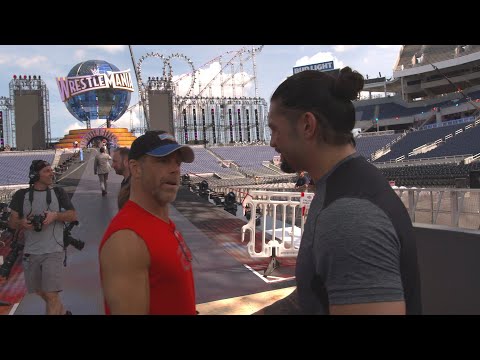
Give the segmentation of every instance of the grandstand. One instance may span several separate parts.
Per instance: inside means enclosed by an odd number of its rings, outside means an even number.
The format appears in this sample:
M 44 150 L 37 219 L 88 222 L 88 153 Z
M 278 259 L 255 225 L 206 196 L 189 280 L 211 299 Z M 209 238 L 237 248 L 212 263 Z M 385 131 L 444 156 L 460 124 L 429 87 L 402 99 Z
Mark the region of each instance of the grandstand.
M 403 45 L 393 68 L 393 78 L 367 79 L 364 90 L 369 94 L 354 102 L 356 113 L 356 128 L 362 129 L 356 139 L 357 151 L 381 168 L 385 175 L 399 186 L 432 187 L 438 186 L 453 187 L 462 184 L 468 185 L 469 172 L 477 169 L 476 161 L 480 156 L 480 143 L 477 139 L 480 134 L 480 110 L 480 45 Z
M 56 152 L 48 150 L 46 151 L 31 151 L 27 152 L 7 151 L 0 152 L 0 185 L 9 185 L 28 184 L 29 181 L 28 176 L 29 170 L 32 160 L 41 159 L 53 164 Z
M 255 166 L 262 163 L 264 161 L 271 161 L 275 155 L 279 154 L 271 147 L 267 145 L 261 145 L 257 146 L 235 146 L 213 147 L 208 148 L 222 159 L 227 160 L 231 160 L 235 162 L 238 166 L 247 167 Z

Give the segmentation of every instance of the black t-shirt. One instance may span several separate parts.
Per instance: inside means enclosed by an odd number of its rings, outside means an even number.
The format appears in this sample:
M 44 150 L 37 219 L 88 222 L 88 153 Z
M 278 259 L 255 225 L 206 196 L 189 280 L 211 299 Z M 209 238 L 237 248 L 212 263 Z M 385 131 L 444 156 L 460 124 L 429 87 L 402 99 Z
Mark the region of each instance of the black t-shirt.
M 123 179 L 121 183 L 121 189 L 129 184 L 130 180 L 130 176 L 127 176 L 129 177 Z
M 297 181 L 295 185 L 297 187 L 304 186 L 306 184 L 306 180 L 305 176 L 303 177 L 301 177 L 297 179 Z

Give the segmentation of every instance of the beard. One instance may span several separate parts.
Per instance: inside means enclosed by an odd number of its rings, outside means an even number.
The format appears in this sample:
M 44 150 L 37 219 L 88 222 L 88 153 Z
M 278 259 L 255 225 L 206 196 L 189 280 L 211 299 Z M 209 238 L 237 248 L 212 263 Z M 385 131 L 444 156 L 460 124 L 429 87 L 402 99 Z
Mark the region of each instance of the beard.
M 280 167 L 280 168 L 283 172 L 288 173 L 296 173 L 296 172 L 291 166 L 285 159 L 282 155 L 281 160 L 282 161 Z

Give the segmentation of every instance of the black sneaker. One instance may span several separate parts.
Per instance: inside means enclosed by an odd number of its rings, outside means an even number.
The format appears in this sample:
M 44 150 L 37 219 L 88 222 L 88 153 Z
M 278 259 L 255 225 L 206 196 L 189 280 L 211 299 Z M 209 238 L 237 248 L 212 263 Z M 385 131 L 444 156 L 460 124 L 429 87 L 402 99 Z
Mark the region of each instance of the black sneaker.
M 65 314 L 63 315 L 72 315 L 72 312 L 68 310 L 67 310 Z

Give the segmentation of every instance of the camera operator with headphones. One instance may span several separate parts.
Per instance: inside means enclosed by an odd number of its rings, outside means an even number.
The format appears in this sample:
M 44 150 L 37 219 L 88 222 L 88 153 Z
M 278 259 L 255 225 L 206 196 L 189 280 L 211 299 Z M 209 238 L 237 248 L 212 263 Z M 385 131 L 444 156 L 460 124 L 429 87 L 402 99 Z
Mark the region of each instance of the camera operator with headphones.
M 64 270 L 62 265 L 66 265 L 66 255 L 64 243 L 64 229 L 63 222 L 75 222 L 77 218 L 76 212 L 65 190 L 59 187 L 52 187 L 54 175 L 50 164 L 42 160 L 34 160 L 30 167 L 29 182 L 31 186 L 27 189 L 21 189 L 15 192 L 10 205 L 11 213 L 8 226 L 13 229 L 24 230 L 24 237 L 25 243 L 23 261 L 24 272 L 26 285 L 29 293 L 37 293 L 46 303 L 46 315 L 71 315 L 70 311 L 66 311 L 59 295 L 63 288 L 62 279 Z M 66 211 L 61 211 L 62 207 Z

